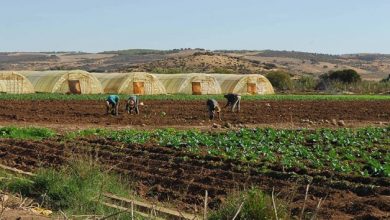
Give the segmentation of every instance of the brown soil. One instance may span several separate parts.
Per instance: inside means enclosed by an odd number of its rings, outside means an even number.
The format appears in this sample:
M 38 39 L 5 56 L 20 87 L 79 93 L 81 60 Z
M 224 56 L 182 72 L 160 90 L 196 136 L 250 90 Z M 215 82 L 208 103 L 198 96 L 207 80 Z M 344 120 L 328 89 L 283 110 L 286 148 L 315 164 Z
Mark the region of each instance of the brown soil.
M 11 219 L 30 220 L 47 220 L 55 218 L 52 215 L 51 218 L 37 214 L 32 209 L 37 206 L 32 199 L 28 199 L 12 195 L 13 194 L 6 194 L 0 191 L 0 219 L 5 220 Z
M 0 100 L 0 125 L 10 125 L 8 124 L 55 126 L 72 128 L 97 127 L 181 127 L 209 126 L 214 122 L 209 122 L 205 102 L 201 101 L 145 101 L 145 105 L 140 107 L 141 115 L 129 115 L 124 113 L 124 105 L 120 106 L 120 116 L 105 115 L 104 101 L 52 101 L 48 100 L 32 101 Z M 242 105 L 242 113 L 234 114 L 225 109 L 222 113 L 223 122 L 228 122 L 234 125 L 243 124 L 249 126 L 262 125 L 271 127 L 281 125 L 285 127 L 332 127 L 331 123 L 324 121 L 339 120 L 344 120 L 347 127 L 370 125 L 390 122 L 390 101 L 244 101 Z
M 2 219 L 9 220 L 15 219 L 16 220 L 49 220 L 54 218 L 51 218 L 43 216 L 36 214 L 31 211 L 26 210 L 14 209 L 9 209 L 5 210 L 2 216 Z
M 27 141 L 7 139 L 0 139 L 0 163 L 27 171 L 33 171 L 40 167 L 49 167 L 63 165 L 74 159 L 87 158 L 101 163 L 118 173 L 134 180 L 139 195 L 154 200 L 176 204 L 180 209 L 193 210 L 202 206 L 204 191 L 208 190 L 210 198 L 209 208 L 216 208 L 226 197 L 231 191 L 257 186 L 267 192 L 271 192 L 274 187 L 280 198 L 293 201 L 289 204 L 293 215 L 299 215 L 303 206 L 307 181 L 306 179 L 312 177 L 313 181 L 311 185 L 305 211 L 309 215 L 315 212 L 317 204 L 321 198 L 325 199 L 317 214 L 320 219 L 385 219 L 390 218 L 390 178 L 345 176 L 335 173 L 328 172 L 320 173 L 310 172 L 298 175 L 281 171 L 277 168 L 270 171 L 260 171 L 261 165 L 256 166 L 232 161 L 227 161 L 217 157 L 205 157 L 195 156 L 176 149 L 150 145 L 127 145 L 103 139 L 92 139 L 85 138 L 69 141 L 58 139 L 39 141 Z

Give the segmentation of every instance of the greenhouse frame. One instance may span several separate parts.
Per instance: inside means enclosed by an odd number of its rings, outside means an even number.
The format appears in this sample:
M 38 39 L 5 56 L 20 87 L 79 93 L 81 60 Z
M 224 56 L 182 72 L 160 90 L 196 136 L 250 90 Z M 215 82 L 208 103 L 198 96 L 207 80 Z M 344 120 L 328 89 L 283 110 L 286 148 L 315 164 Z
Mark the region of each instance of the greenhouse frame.
M 147 95 L 166 94 L 166 90 L 165 88 L 155 75 L 145 72 L 132 72 L 130 73 L 92 73 L 101 83 L 105 94 L 106 93 L 110 93 L 128 94 Z
M 274 90 L 272 85 L 266 77 L 262 75 L 258 74 L 239 75 L 235 74 L 213 74 L 217 80 L 221 87 L 223 93 L 251 94 L 274 94 Z
M 35 92 L 58 93 L 75 94 L 97 94 L 104 93 L 100 81 L 96 77 L 89 73 L 85 71 L 79 70 L 73 70 L 71 71 L 32 71 L 30 72 L 26 71 L 21 73 L 28 79 L 29 79 L 33 86 L 34 86 Z
M 242 94 L 274 94 L 274 90 L 268 79 L 262 75 L 258 74 L 250 74 L 246 75 L 234 74 L 220 74 L 192 73 L 170 74 L 153 74 L 145 72 L 113 73 L 91 73 L 80 70 L 73 70 L 67 71 L 0 71 L 0 92 L 9 93 L 32 93 L 36 92 L 53 93 L 80 94 L 101 94 L 99 93 L 120 94 L 155 95 L 160 94 L 191 94 L 196 95 L 219 94 L 233 93 Z
M 172 94 L 191 94 L 195 95 L 208 94 L 221 94 L 221 88 L 219 84 L 214 76 L 210 74 L 200 73 L 190 73 L 186 74 L 154 74 L 161 82 L 165 87 L 167 93 Z
M 1 71 L 0 74 L 0 91 L 1 93 L 22 94 L 29 93 L 33 93 L 35 92 L 34 88 L 32 84 L 25 76 L 20 73 L 16 71 Z

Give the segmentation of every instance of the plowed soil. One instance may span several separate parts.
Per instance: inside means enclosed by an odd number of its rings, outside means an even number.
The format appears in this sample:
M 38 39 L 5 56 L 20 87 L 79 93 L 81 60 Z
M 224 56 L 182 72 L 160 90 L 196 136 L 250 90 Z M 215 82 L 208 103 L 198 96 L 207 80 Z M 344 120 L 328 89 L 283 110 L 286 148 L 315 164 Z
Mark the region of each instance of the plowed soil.
M 141 115 L 129 115 L 125 113 L 123 102 L 120 108 L 120 116 L 105 115 L 105 101 L 52 101 L 48 100 L 32 101 L 0 100 L 0 125 L 15 124 L 41 125 L 45 126 L 49 125 L 68 128 L 101 127 L 128 127 L 137 126 L 150 127 L 181 126 L 185 127 L 204 126 L 210 126 L 205 103 L 201 101 L 172 101 L 166 100 L 162 101 L 152 100 L 145 101 L 145 105 L 140 107 Z M 223 122 L 229 122 L 233 124 L 256 125 L 265 125 L 270 126 L 281 124 L 298 127 L 326 127 L 333 126 L 328 122 L 332 120 L 344 120 L 346 126 L 376 124 L 390 122 L 390 101 L 247 101 L 243 100 L 241 113 L 233 114 L 226 109 L 222 113 Z M 302 120 L 307 122 L 302 124 Z
M 69 141 L 58 139 L 39 141 L 29 141 L 6 139 L 0 139 L 0 163 L 27 171 L 33 171 L 40 167 L 54 167 L 66 164 L 73 159 L 88 158 L 98 161 L 116 172 L 129 177 L 136 183 L 138 194 L 153 200 L 168 201 L 183 209 L 194 210 L 201 207 L 205 190 L 209 191 L 210 199 L 209 208 L 214 208 L 225 199 L 227 194 L 234 190 L 247 188 L 251 186 L 258 186 L 269 193 L 273 188 L 280 198 L 290 200 L 289 206 L 293 214 L 298 216 L 303 206 L 307 179 L 313 178 L 310 188 L 305 211 L 313 214 L 320 199 L 323 201 L 317 215 L 321 219 L 390 219 L 390 178 L 343 176 L 332 172 L 316 173 L 291 173 L 283 172 L 276 168 L 270 171 L 262 172 L 257 169 L 262 165 L 252 165 L 231 161 L 227 161 L 217 157 L 209 157 L 195 156 L 177 149 L 148 145 L 128 145 L 104 139 L 90 139 L 86 138 Z

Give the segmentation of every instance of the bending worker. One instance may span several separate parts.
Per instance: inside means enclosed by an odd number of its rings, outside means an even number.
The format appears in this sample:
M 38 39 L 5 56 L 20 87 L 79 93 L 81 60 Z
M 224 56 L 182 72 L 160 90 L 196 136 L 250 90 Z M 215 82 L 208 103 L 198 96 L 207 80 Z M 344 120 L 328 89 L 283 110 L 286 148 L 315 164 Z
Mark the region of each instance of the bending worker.
M 111 114 L 116 115 L 118 115 L 119 103 L 119 96 L 117 95 L 109 95 L 106 101 L 106 112 L 108 115 L 111 111 Z
M 235 109 L 237 106 L 237 112 L 241 112 L 240 111 L 241 95 L 232 93 L 230 93 L 223 96 L 227 99 L 227 103 L 225 107 L 223 108 L 229 107 L 227 106 L 231 106 L 231 110 L 233 113 Z
M 214 118 L 217 113 L 219 120 L 221 120 L 220 113 L 221 110 L 218 103 L 215 99 L 208 99 L 206 105 L 207 103 L 207 106 L 209 114 L 209 118 L 210 120 L 214 119 Z
M 133 95 L 132 95 L 128 98 L 126 106 L 126 110 L 128 114 L 132 114 L 133 110 L 135 113 L 135 114 L 139 114 L 139 98 L 137 96 Z

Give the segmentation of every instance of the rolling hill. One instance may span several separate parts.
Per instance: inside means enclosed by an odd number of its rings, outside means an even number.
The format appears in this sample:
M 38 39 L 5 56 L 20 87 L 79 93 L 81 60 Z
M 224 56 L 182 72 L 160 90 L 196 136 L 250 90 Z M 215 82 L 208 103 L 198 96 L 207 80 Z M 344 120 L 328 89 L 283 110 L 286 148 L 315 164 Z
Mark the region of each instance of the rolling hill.
M 113 51 L 107 51 L 99 53 L 69 52 L 14 52 L 0 53 L 0 70 L 50 70 L 73 69 L 81 69 L 89 71 L 104 72 L 148 71 L 162 73 L 197 72 L 238 73 L 246 74 L 253 73 L 264 73 L 269 71 L 280 70 L 287 71 L 296 76 L 307 75 L 317 76 L 323 73 L 334 70 L 350 68 L 356 70 L 364 79 L 371 80 L 379 80 L 385 78 L 390 72 L 390 55 L 382 54 L 357 54 L 335 55 L 291 51 L 255 50 L 224 50 L 208 51 L 200 48 L 194 49 L 188 49 L 160 50 L 136 49 Z

